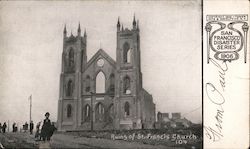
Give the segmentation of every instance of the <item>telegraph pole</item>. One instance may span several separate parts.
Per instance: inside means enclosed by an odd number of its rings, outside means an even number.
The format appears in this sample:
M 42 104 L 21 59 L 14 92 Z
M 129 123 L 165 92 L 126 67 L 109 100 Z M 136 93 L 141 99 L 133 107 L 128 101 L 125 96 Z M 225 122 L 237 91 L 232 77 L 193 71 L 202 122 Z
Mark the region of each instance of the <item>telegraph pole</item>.
M 31 122 L 31 118 L 32 120 L 31 116 L 32 106 L 32 96 L 31 94 L 29 98 L 30 104 L 30 124 Z
M 8 122 L 8 127 L 7 125 L 8 129 L 8 133 L 9 131 L 9 119 Z

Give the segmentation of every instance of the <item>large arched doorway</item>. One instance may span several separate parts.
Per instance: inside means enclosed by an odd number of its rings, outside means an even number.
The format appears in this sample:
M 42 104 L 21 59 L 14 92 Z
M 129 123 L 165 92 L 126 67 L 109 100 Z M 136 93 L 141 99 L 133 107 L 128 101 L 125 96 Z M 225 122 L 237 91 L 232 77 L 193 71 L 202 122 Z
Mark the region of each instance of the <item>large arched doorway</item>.
M 96 122 L 100 122 L 104 121 L 104 111 L 105 113 L 104 105 L 100 102 L 96 104 L 95 111 L 95 118 Z

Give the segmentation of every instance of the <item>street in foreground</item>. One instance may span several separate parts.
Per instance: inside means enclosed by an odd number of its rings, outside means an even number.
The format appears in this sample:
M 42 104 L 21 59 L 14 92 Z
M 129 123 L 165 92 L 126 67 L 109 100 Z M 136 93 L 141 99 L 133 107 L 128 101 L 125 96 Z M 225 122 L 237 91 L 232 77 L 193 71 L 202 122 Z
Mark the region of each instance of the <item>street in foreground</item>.
M 30 135 L 27 133 L 6 133 L 4 134 L 0 134 L 0 141 L 5 148 L 153 148 L 157 149 L 162 148 L 166 148 L 166 146 L 160 145 L 152 145 L 144 144 L 140 142 L 129 142 L 121 140 L 112 140 L 96 138 L 90 138 L 78 136 L 71 135 L 64 133 L 55 133 L 52 138 L 50 142 L 36 141 L 35 140 L 34 135 Z

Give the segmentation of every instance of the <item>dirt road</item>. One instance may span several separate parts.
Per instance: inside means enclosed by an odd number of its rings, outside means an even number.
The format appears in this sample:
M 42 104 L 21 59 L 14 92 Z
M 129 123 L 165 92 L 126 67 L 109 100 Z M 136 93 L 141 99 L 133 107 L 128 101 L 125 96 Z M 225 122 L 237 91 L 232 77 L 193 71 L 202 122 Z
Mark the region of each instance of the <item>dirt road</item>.
M 166 146 L 158 145 L 148 145 L 137 142 L 130 142 L 119 140 L 114 140 L 102 139 L 94 138 L 78 137 L 61 133 L 57 133 L 53 135 L 50 142 L 39 141 L 35 141 L 34 136 L 35 135 L 30 135 L 27 133 L 7 133 L 3 134 L 0 134 L 0 141 L 5 148 L 122 148 L 120 149 L 129 148 L 139 148 L 158 149 L 162 148 L 166 149 L 167 147 Z
M 0 133 L 0 142 L 4 148 L 18 148 L 16 147 L 21 148 L 38 148 L 38 143 L 35 142 L 32 136 L 31 136 L 27 133 L 4 133 L 6 134 Z

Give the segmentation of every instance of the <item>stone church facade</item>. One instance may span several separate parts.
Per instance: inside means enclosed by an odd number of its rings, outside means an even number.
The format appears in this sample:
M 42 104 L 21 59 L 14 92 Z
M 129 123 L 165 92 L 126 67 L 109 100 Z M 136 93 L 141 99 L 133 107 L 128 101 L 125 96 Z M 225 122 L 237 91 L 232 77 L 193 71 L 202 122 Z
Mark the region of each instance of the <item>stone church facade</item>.
M 132 29 L 123 28 L 120 23 L 119 18 L 117 24 L 117 36 L 116 61 L 111 58 L 104 50 L 100 49 L 98 51 L 88 62 L 87 59 L 87 35 L 85 30 L 83 37 L 81 34 L 81 28 L 79 23 L 78 32 L 76 36 L 73 35 L 67 36 L 66 26 L 64 29 L 62 61 L 60 80 L 60 94 L 58 104 L 58 120 L 57 122 L 59 131 L 74 130 L 89 130 L 126 129 L 148 129 L 153 128 L 155 120 L 155 105 L 153 101 L 152 95 L 145 90 L 142 85 L 141 60 L 140 37 L 140 33 L 138 21 L 136 22 L 134 17 L 132 25 Z

